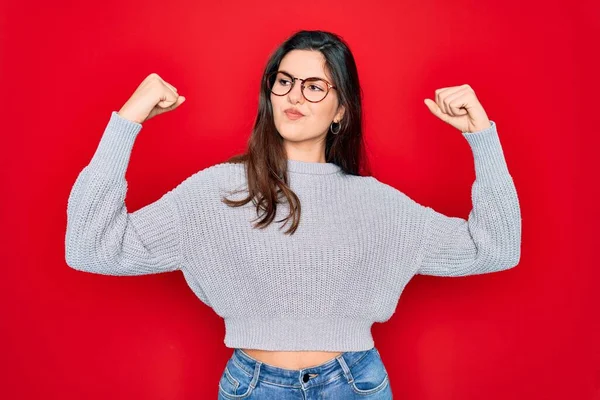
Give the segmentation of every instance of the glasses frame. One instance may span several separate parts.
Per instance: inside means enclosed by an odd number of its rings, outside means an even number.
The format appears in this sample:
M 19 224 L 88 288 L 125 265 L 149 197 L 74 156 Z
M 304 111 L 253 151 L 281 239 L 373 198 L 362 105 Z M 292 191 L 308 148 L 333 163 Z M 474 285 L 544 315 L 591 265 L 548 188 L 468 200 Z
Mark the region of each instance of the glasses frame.
M 277 94 L 272 91 L 272 88 L 269 88 L 270 92 L 277 96 L 284 96 L 290 93 L 294 86 L 297 80 L 301 82 L 301 93 L 305 100 L 312 103 L 317 103 L 323 101 L 327 96 L 331 89 L 337 89 L 337 87 L 326 80 L 321 78 L 313 77 L 303 78 L 305 79 L 294 77 L 289 73 L 282 71 L 274 71 L 267 76 L 267 87 L 269 87 L 270 80 L 274 75 L 276 79 L 277 74 L 281 73 L 291 78 L 292 84 L 287 92 L 283 94 Z M 327 87 L 327 91 L 321 100 L 316 101 L 312 101 L 307 98 L 304 93 L 305 85 L 305 81 L 316 81 L 314 80 L 322 81 L 326 83 Z

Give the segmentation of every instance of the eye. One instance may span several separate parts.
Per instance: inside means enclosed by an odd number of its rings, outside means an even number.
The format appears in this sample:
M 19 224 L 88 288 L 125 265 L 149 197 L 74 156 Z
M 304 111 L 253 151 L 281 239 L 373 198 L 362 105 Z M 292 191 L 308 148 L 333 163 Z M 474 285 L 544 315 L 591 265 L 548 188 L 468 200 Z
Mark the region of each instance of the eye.
M 290 81 L 286 79 L 280 79 L 278 80 L 279 84 L 285 85 L 285 83 L 289 83 Z
M 312 91 L 322 91 L 324 90 L 320 87 L 314 84 L 312 84 L 307 87 Z

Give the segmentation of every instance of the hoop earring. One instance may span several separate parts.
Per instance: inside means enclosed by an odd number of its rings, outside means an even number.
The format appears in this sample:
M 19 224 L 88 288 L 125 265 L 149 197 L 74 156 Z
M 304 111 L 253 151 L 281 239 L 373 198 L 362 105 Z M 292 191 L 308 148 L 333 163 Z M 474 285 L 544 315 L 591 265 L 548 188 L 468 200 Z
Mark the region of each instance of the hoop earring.
M 330 131 L 334 134 L 338 134 L 340 132 L 341 128 L 341 124 L 333 122 L 332 123 L 330 126 Z M 338 127 L 337 131 L 334 131 L 333 129 L 333 125 L 334 123 L 338 125 Z

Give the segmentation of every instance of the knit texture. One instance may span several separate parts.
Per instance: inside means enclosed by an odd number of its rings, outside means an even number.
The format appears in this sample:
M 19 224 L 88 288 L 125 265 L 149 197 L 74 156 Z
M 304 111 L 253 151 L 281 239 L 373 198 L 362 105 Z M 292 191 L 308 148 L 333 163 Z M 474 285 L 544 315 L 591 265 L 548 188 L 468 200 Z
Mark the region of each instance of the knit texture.
M 472 186 L 472 209 L 467 220 L 448 216 L 419 204 L 400 191 L 371 177 L 347 175 L 335 164 L 288 160 L 289 184 L 301 201 L 301 218 L 297 231 L 291 236 L 283 233 L 289 226 L 274 222 L 265 229 L 252 228 L 258 213 L 252 202 L 238 208 L 226 206 L 220 199 L 231 191 L 247 187 L 243 164 L 222 163 L 211 166 L 193 174 L 156 201 L 130 214 L 125 206 L 127 187 L 125 176 L 134 142 L 143 125 L 122 118 L 114 110 L 90 162 L 79 174 L 68 197 L 65 245 L 67 265 L 77 270 L 109 275 L 138 275 L 181 270 L 192 292 L 224 319 L 226 331 L 224 342 L 227 347 L 287 351 L 363 351 L 375 346 L 370 330 L 373 322 L 386 322 L 393 314 L 403 289 L 415 274 L 442 276 L 464 276 L 505 270 L 518 264 L 520 258 L 521 218 L 517 194 L 506 164 L 494 121 L 490 128 L 472 133 L 462 132 L 474 155 L 475 180 Z M 275 221 L 285 217 L 289 210 L 287 203 L 278 204 Z M 242 199 L 242 194 L 228 195 L 232 199 Z

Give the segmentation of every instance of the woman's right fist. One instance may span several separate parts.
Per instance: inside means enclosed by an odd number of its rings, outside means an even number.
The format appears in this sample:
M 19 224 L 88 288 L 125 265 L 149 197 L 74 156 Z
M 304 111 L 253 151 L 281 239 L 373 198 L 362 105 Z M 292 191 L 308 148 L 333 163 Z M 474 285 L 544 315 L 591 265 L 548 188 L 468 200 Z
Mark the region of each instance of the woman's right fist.
M 185 97 L 178 94 L 176 88 L 162 79 L 157 73 L 152 73 L 144 79 L 133 94 L 118 112 L 120 116 L 134 122 L 141 124 L 146 121 L 155 116 L 175 109 L 185 101 Z

